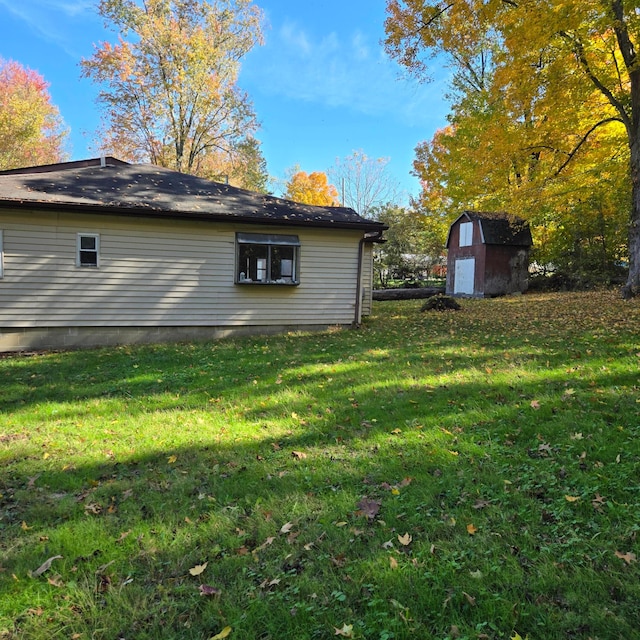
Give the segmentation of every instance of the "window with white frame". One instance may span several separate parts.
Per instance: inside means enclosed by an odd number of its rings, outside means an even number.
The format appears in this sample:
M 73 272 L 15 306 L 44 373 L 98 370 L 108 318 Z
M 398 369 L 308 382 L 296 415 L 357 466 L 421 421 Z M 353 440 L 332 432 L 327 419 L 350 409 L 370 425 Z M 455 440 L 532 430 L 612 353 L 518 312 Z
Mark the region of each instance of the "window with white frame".
M 460 223 L 459 230 L 460 236 L 459 247 L 472 246 L 473 232 L 473 223 L 471 222 Z
M 77 247 L 76 266 L 81 267 L 99 267 L 99 258 L 100 238 L 99 234 L 85 233 L 77 233 Z
M 240 284 L 272 284 L 295 285 L 299 283 L 299 256 L 300 242 L 297 235 L 264 234 L 250 233 L 236 233 L 236 269 L 235 283 Z
M 4 272 L 3 268 L 4 266 L 4 259 L 3 238 L 3 231 L 4 230 L 0 229 L 0 278 L 3 278 Z

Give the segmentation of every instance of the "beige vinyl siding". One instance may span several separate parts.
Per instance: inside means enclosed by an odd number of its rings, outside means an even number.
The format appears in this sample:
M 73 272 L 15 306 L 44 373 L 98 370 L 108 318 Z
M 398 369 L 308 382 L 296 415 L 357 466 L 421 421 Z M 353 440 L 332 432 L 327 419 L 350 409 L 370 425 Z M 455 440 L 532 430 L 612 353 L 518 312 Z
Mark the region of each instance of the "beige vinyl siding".
M 350 324 L 354 317 L 359 232 L 347 230 L 251 226 L 181 220 L 163 220 L 60 213 L 14 212 L 1 211 L 0 219 L 4 243 L 4 276 L 0 281 L 0 327 L 12 328 L 23 327 L 209 326 Z M 300 240 L 300 286 L 235 285 L 235 232 L 298 234 Z M 77 233 L 100 234 L 99 267 L 76 267 Z

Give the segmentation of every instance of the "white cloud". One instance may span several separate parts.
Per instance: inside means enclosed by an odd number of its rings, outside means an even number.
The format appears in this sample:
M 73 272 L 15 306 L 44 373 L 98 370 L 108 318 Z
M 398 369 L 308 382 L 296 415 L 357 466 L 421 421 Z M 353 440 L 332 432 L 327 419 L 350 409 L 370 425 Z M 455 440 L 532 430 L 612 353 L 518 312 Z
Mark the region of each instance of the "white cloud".
M 95 15 L 95 4 L 93 0 L 80 0 L 76 1 L 66 0 L 22 0 L 18 2 L 14 0 L 0 0 L 0 6 L 15 17 L 28 24 L 37 36 L 58 46 L 73 58 L 79 57 L 76 51 L 77 34 L 74 30 L 74 22 L 78 20 L 84 20 Z
M 402 120 L 404 124 L 419 126 L 430 124 L 442 115 L 442 83 L 419 84 L 414 80 L 403 80 L 400 76 L 400 68 L 386 56 L 380 43 L 358 30 L 344 40 L 334 31 L 322 36 L 315 37 L 296 23 L 290 22 L 270 33 L 265 47 L 254 52 L 244 68 L 252 83 L 268 94 L 306 101 L 331 107 L 344 107 L 363 114 L 392 116 Z

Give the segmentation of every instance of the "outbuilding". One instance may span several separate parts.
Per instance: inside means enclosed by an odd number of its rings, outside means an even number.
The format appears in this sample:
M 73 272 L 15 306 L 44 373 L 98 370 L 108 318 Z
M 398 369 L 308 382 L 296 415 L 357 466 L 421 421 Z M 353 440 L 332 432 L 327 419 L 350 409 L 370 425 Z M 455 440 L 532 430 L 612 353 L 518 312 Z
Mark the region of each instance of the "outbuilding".
M 0 172 L 0 351 L 61 348 L 215 338 L 248 333 L 267 333 L 357 325 L 370 310 L 372 294 L 372 244 L 381 240 L 385 225 L 363 218 L 350 208 L 309 206 L 150 165 L 132 165 L 109 156 L 95 159 Z
M 450 295 L 474 297 L 490 297 L 526 291 L 528 284 L 529 253 L 533 242 L 528 222 L 518 217 L 504 213 L 485 213 L 466 211 L 454 221 L 450 228 L 447 241 L 448 256 L 447 265 L 446 294 Z

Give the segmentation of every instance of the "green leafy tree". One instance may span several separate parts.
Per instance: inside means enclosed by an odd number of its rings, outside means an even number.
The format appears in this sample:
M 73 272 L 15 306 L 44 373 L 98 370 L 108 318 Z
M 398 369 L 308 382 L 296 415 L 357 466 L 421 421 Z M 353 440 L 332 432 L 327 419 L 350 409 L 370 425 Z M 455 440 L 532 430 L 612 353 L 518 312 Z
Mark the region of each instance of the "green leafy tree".
M 389 228 L 385 233 L 386 242 L 376 246 L 374 263 L 376 280 L 382 288 L 389 286 L 392 280 L 418 280 L 440 275 L 439 271 L 444 263 L 444 242 L 440 227 L 436 222 L 436 217 L 430 217 L 414 209 L 389 203 L 375 208 L 371 211 L 373 219 L 387 224 Z
M 267 193 L 269 188 L 269 177 L 266 161 L 261 151 L 259 141 L 252 137 L 248 137 L 235 146 L 232 153 L 214 150 L 203 155 L 199 160 L 195 174 L 217 181 L 225 181 L 234 186 L 262 193 Z
M 231 155 L 248 140 L 258 125 L 248 96 L 238 88 L 237 82 L 241 60 L 255 45 L 261 43 L 262 12 L 248 0 L 146 0 L 141 4 L 132 0 L 100 0 L 98 9 L 106 24 L 120 36 L 116 45 L 106 42 L 97 47 L 92 57 L 82 61 L 82 73 L 100 86 L 98 102 L 104 110 L 105 122 L 103 145 L 124 158 L 135 161 L 145 161 L 189 173 L 196 172 L 204 155 L 220 151 Z

